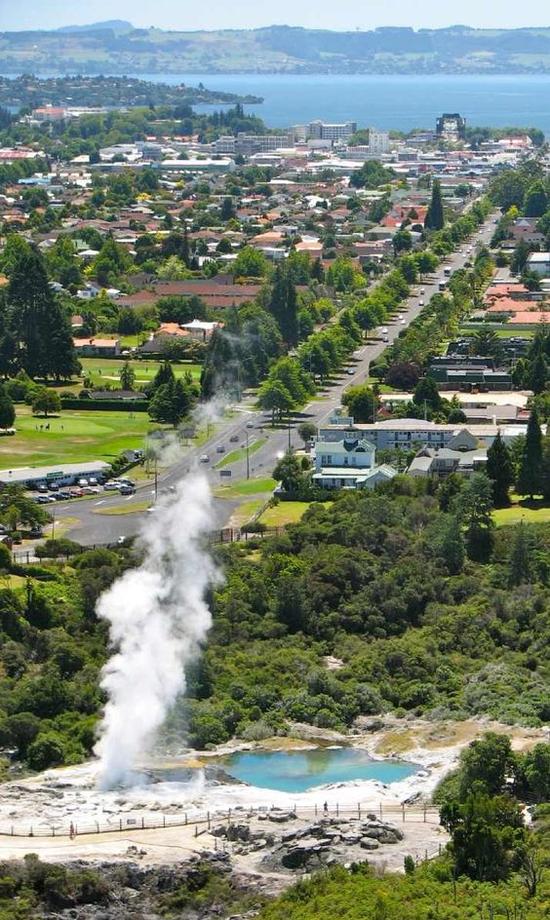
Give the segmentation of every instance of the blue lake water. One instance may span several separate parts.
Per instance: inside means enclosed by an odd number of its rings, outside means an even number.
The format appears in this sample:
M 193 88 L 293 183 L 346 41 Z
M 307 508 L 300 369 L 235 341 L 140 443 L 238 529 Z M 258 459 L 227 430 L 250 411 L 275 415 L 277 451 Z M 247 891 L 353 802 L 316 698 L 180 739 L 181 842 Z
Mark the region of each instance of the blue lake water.
M 459 112 L 473 125 L 510 126 L 531 126 L 540 128 L 550 136 L 550 75 L 498 75 L 494 76 L 476 75 L 303 75 L 207 74 L 168 74 L 140 75 L 144 79 L 173 84 L 183 82 L 193 86 L 201 82 L 209 89 L 262 96 L 265 100 L 261 105 L 246 107 L 247 111 L 257 113 L 270 127 L 283 127 L 320 118 L 326 121 L 356 120 L 359 125 L 406 131 L 416 127 L 435 128 L 435 118 L 443 112 Z
M 393 761 L 373 761 L 365 751 L 352 748 L 325 749 L 306 751 L 276 752 L 240 752 L 223 759 L 223 766 L 227 773 L 239 780 L 253 786 L 291 793 L 300 793 L 321 785 L 362 780 L 377 780 L 387 784 L 403 780 L 417 772 L 418 767 L 412 763 Z
M 372 75 L 214 74 L 207 73 L 179 74 L 137 74 L 142 79 L 173 84 L 182 83 L 196 85 L 201 81 L 208 89 L 263 96 L 265 101 L 260 105 L 247 107 L 247 111 L 258 113 L 270 127 L 284 127 L 320 118 L 326 121 L 355 120 L 361 126 L 374 126 L 384 129 L 409 130 L 413 128 L 434 128 L 436 117 L 443 112 L 459 112 L 473 125 L 510 126 L 532 126 L 540 128 L 550 136 L 550 75 Z

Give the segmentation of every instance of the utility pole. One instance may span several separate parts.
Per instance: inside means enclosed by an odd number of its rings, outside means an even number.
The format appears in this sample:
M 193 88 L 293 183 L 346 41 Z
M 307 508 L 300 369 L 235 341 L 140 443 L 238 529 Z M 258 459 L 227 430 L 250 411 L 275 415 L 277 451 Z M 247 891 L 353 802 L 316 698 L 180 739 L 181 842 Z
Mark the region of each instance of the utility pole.
M 288 452 L 290 453 L 292 448 L 291 441 L 291 416 L 289 411 L 288 420 Z
M 158 491 L 158 458 L 159 457 L 155 456 L 154 480 L 154 498 L 155 502 L 157 501 Z
M 246 479 L 249 480 L 250 478 L 250 468 L 249 447 L 249 435 L 247 430 L 246 432 Z

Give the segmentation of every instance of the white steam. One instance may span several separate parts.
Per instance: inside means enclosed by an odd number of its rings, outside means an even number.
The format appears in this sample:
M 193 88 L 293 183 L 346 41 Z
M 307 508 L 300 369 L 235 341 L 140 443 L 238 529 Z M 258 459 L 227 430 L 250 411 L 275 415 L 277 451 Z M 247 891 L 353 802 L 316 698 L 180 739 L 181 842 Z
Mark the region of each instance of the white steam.
M 103 669 L 101 684 L 108 697 L 95 750 L 100 759 L 100 785 L 104 788 L 133 784 L 137 779 L 135 768 L 148 750 L 177 696 L 185 690 L 185 668 L 195 658 L 211 624 L 211 614 L 205 602 L 206 588 L 218 578 L 216 567 L 203 540 L 212 524 L 212 500 L 207 478 L 195 471 L 179 484 L 176 492 L 158 502 L 140 534 L 146 555 L 139 568 L 128 571 L 103 594 L 98 603 L 97 614 L 110 623 L 110 639 L 116 651 Z

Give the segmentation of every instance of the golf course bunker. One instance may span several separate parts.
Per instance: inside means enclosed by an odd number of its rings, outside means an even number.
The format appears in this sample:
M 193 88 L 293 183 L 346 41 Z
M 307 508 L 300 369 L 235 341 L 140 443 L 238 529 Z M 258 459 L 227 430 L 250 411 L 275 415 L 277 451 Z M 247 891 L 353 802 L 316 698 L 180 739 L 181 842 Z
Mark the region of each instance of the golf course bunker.
M 416 773 L 419 768 L 416 764 L 395 760 L 373 760 L 366 751 L 350 747 L 328 748 L 300 751 L 278 751 L 272 752 L 258 751 L 240 752 L 224 757 L 221 761 L 227 774 L 239 781 L 255 787 L 275 790 L 292 794 L 305 792 L 319 786 L 365 781 L 375 781 L 386 784 L 402 781 Z

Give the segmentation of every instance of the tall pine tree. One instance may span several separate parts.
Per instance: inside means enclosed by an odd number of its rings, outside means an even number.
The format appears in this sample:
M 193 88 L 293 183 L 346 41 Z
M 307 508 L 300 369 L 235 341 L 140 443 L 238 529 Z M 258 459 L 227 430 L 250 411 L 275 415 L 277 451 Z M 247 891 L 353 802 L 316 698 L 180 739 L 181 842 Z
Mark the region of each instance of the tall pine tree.
M 69 317 L 57 301 L 49 285 L 43 259 L 34 247 L 28 246 L 20 255 L 12 269 L 7 295 L 10 331 L 18 343 L 17 362 L 32 377 L 65 379 L 78 372 L 80 368 L 73 345 Z
M 542 491 L 542 436 L 536 409 L 533 409 L 530 415 L 522 460 L 517 485 L 517 491 L 522 495 L 529 495 L 531 499 Z
M 444 215 L 440 184 L 439 180 L 434 180 L 432 190 L 432 194 L 425 221 L 425 228 L 428 230 L 441 230 L 444 225 Z
M 268 309 L 278 323 L 283 340 L 286 344 L 291 346 L 297 344 L 299 331 L 297 297 L 295 285 L 292 281 L 286 266 L 278 265 L 275 271 L 268 305 Z
M 502 439 L 499 431 L 487 453 L 487 461 L 486 472 L 493 485 L 493 493 L 495 508 L 504 507 L 508 505 L 510 501 L 508 492 L 514 481 L 514 469 L 512 460 L 509 450 Z

